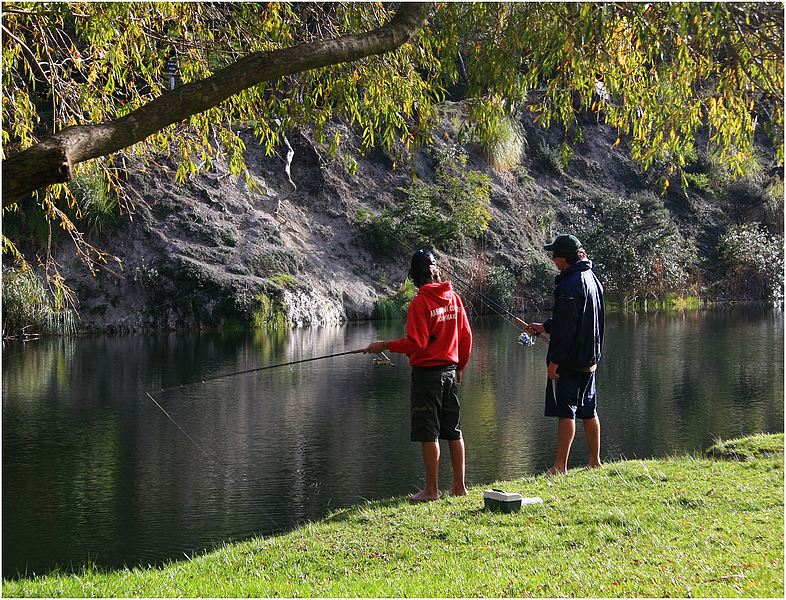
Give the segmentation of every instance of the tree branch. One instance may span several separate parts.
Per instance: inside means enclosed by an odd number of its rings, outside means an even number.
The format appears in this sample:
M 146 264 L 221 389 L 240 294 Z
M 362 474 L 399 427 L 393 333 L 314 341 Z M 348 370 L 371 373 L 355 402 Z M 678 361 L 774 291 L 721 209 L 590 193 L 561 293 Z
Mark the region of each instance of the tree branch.
M 392 51 L 404 44 L 421 28 L 431 8 L 430 4 L 402 3 L 391 21 L 372 31 L 308 43 L 285 49 L 253 53 L 209 77 L 180 87 L 159 97 L 129 114 L 115 120 L 99 124 L 71 126 L 4 161 L 2 166 L 3 192 L 3 207 L 29 198 L 33 192 L 53 184 L 70 180 L 73 165 L 126 148 L 175 123 L 216 106 L 228 98 L 252 86 L 287 75 L 355 60 Z

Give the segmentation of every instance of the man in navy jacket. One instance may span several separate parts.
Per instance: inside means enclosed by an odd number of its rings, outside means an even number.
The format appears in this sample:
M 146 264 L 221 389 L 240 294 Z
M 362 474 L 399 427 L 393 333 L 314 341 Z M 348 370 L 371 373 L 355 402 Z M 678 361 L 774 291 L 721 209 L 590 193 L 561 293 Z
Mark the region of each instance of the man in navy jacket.
M 575 418 L 582 419 L 589 450 L 588 467 L 600 467 L 600 422 L 597 414 L 595 371 L 600 360 L 604 333 L 604 309 L 603 288 L 592 270 L 592 265 L 578 239 L 571 235 L 559 235 L 552 243 L 545 245 L 544 249 L 551 252 L 553 261 L 560 272 L 556 277 L 552 317 L 542 323 L 532 323 L 529 331 L 536 336 L 546 331 L 550 336 L 547 358 L 548 374 L 545 415 L 558 418 L 557 450 L 554 464 L 547 472 L 554 475 L 566 473 L 569 454 L 575 434 Z

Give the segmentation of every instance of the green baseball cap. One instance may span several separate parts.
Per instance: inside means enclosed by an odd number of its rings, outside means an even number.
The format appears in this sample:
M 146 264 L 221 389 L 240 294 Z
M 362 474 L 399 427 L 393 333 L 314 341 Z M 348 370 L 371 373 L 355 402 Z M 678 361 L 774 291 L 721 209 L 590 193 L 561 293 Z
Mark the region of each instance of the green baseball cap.
M 567 234 L 561 234 L 556 237 L 552 243 L 544 245 L 544 250 L 562 253 L 568 253 L 577 252 L 582 246 L 580 241 L 575 236 Z

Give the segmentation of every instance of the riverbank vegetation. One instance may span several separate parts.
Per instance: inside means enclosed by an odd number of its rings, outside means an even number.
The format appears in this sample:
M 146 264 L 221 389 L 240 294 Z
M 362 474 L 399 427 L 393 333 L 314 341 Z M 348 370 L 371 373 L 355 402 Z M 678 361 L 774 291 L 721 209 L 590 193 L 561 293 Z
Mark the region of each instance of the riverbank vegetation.
M 532 476 L 488 485 L 544 501 L 510 514 L 492 513 L 483 509 L 482 487 L 472 487 L 467 497 L 446 497 L 435 503 L 412 504 L 400 497 L 339 510 L 322 521 L 310 523 L 286 534 L 227 544 L 211 553 L 157 568 L 139 568 L 109 572 L 89 569 L 74 575 L 59 573 L 2 583 L 4 596 L 193 597 L 644 597 L 784 597 L 783 499 L 783 434 L 717 442 L 706 454 L 613 463 L 594 470 L 576 469 L 561 477 Z M 564 568 L 567 555 L 572 566 Z
M 278 329 L 285 330 L 287 326 L 286 315 L 284 311 L 280 300 L 263 293 L 257 295 L 256 304 L 256 308 L 253 314 L 253 323 L 256 328 L 263 329 Z
M 417 291 L 411 279 L 407 278 L 393 295 L 380 298 L 377 302 L 374 311 L 374 317 L 387 320 L 400 320 L 406 318 L 408 308 Z
M 64 305 L 62 294 L 51 294 L 33 270 L 28 268 L 23 270 L 3 269 L 2 280 L 2 304 L 3 320 L 2 333 L 3 339 L 30 339 L 43 335 L 68 335 L 76 332 L 76 317 L 74 311 Z
M 732 224 L 721 236 L 718 245 L 721 263 L 726 274 L 722 287 L 723 293 L 732 297 L 743 296 L 756 300 L 780 303 L 783 301 L 783 270 L 784 266 L 783 237 L 773 235 L 757 223 Z

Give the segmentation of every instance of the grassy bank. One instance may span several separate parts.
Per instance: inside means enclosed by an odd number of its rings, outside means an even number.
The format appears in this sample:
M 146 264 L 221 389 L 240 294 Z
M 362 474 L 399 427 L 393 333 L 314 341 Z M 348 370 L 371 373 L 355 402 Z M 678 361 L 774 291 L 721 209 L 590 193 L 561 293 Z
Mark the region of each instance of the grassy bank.
M 339 511 L 324 520 L 282 535 L 229 545 L 210 554 L 160 568 L 58 575 L 3 583 L 4 596 L 156 596 L 409 597 L 546 597 L 571 596 L 784 597 L 783 440 L 783 434 L 716 444 L 710 457 L 693 456 L 618 462 L 596 470 L 577 470 L 557 479 L 538 476 L 494 484 L 500 488 L 542 498 L 545 502 L 508 515 L 483 511 L 482 488 L 473 488 L 468 497 L 447 499 L 424 505 L 413 505 L 400 498 Z

